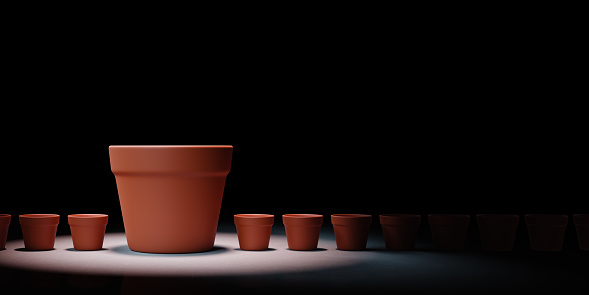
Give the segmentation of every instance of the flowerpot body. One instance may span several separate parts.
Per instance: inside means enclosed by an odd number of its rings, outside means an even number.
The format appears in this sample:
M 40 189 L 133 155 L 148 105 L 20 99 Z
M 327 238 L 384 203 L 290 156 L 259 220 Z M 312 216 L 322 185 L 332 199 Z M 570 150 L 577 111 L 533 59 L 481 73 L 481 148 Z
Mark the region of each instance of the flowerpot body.
M 381 214 L 379 217 L 382 228 L 386 249 L 399 251 L 404 250 L 411 250 L 415 248 L 421 219 L 421 215 L 405 214 Z
M 236 227 L 240 249 L 244 250 L 255 251 L 264 250 L 268 249 L 272 228 L 274 221 L 274 216 L 267 214 L 238 214 L 233 216 Z
M 133 251 L 153 253 L 184 253 L 208 251 L 213 248 L 226 177 L 230 170 L 232 154 L 232 146 L 109 146 L 111 168 L 116 179 L 128 247 Z
M 19 222 L 21 226 L 25 248 L 28 250 L 52 250 L 54 246 L 57 229 L 59 222 L 60 216 L 55 214 L 25 214 L 19 216 Z
M 519 215 L 499 214 L 477 214 L 477 220 L 483 249 L 489 251 L 510 251 L 513 249 L 517 228 L 519 221 Z
M 455 214 L 430 214 L 428 217 L 431 229 L 434 247 L 440 250 L 449 251 L 455 251 L 464 250 L 466 239 L 470 217 L 469 215 Z
M 538 251 L 561 251 L 568 220 L 568 215 L 544 214 L 527 214 L 525 216 L 530 242 L 531 249 Z
M 7 214 L 0 214 L 0 250 L 1 250 L 5 249 L 6 241 L 10 224 L 11 222 L 11 215 Z
M 330 216 L 334 231 L 336 242 L 336 246 L 338 250 L 365 250 L 366 248 L 370 226 L 372 219 L 372 215 L 358 214 L 334 214 Z
M 100 214 L 75 214 L 73 215 L 68 215 L 68 222 L 70 226 L 73 244 L 75 250 L 84 251 L 98 250 L 102 249 L 106 227 L 108 222 L 108 215 Z
M 581 250 L 589 250 L 589 214 L 574 214 L 573 217 L 577 234 L 579 246 Z
M 315 214 L 285 214 L 283 217 L 283 222 L 285 229 L 287 239 L 287 243 L 290 250 L 313 250 L 317 249 L 321 226 L 323 221 L 323 216 Z

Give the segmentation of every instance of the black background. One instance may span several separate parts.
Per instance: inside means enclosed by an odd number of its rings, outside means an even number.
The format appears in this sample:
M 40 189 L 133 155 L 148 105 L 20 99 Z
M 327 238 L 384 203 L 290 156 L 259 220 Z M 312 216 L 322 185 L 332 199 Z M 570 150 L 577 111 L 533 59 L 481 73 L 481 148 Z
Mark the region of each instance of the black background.
M 1 211 L 15 216 L 26 213 L 109 213 L 111 229 L 123 227 L 115 182 L 109 166 L 108 146 L 119 144 L 229 144 L 234 146 L 232 169 L 228 176 L 220 220 L 229 222 L 236 213 L 366 213 L 370 214 L 393 213 L 562 213 L 588 213 L 580 203 L 586 196 L 586 113 L 578 91 L 585 83 L 576 72 L 582 68 L 580 41 L 571 29 L 574 19 L 556 26 L 548 20 L 531 24 L 523 21 L 475 23 L 475 18 L 423 22 L 377 17 L 362 21 L 352 18 L 327 21 L 280 23 L 253 20 L 237 25 L 217 24 L 216 28 L 198 26 L 193 30 L 181 30 L 182 18 L 175 29 L 164 30 L 145 22 L 142 27 L 122 22 L 114 24 L 103 20 L 81 26 L 55 19 L 50 26 L 22 23 L 8 34 L 2 112 L 4 186 Z
M 7 129 L 8 139 L 4 145 L 5 161 L 5 185 L 3 211 L 14 215 L 29 213 L 105 213 L 111 216 L 111 227 L 118 228 L 122 225 L 115 180 L 110 170 L 108 146 L 116 144 L 230 144 L 234 146 L 232 169 L 227 179 L 221 215 L 221 221 L 231 221 L 234 213 L 269 213 L 278 215 L 286 213 L 365 213 L 377 215 L 383 213 L 516 213 L 586 213 L 587 209 L 581 205 L 584 179 L 581 118 L 576 116 L 573 104 L 563 109 L 554 97 L 555 104 L 533 99 L 522 103 L 516 100 L 478 99 L 473 91 L 463 100 L 455 100 L 448 94 L 428 93 L 438 99 L 405 98 L 391 90 L 377 94 L 337 90 L 327 99 L 317 96 L 311 87 L 299 98 L 282 98 L 272 95 L 259 100 L 249 94 L 236 93 L 233 99 L 207 97 L 202 95 L 176 103 L 166 96 L 141 99 L 132 105 L 119 106 L 115 97 L 98 99 L 100 107 L 96 109 L 83 98 L 69 98 L 56 110 L 53 101 L 42 106 L 31 102 L 38 112 L 14 120 Z
M 587 213 L 587 138 L 586 79 L 583 75 L 587 68 L 582 18 L 549 6 L 545 12 L 538 6 L 500 8 L 442 7 L 423 6 L 416 9 L 345 7 L 339 5 L 326 8 L 248 7 L 255 12 L 229 6 L 217 11 L 202 9 L 154 13 L 146 12 L 146 7 L 77 9 L 73 12 L 50 13 L 38 6 L 19 11 L 8 9 L 2 38 L 1 127 L 3 180 L 0 212 L 14 215 L 8 239 L 21 238 L 17 215 L 29 213 L 56 213 L 63 216 L 57 234 L 70 234 L 65 215 L 79 213 L 108 213 L 108 231 L 124 230 L 114 178 L 109 168 L 108 145 L 183 144 L 229 144 L 234 146 L 232 169 L 228 176 L 219 220 L 230 224 L 234 213 L 318 213 L 327 215 L 335 213 L 415 213 L 424 215 L 431 213 L 553 213 L 564 214 Z M 573 276 L 567 271 L 583 269 L 584 251 L 578 251 L 573 225 L 569 224 L 562 255 L 551 258 L 561 276 L 582 283 L 582 274 Z M 547 258 L 515 251 L 513 257 L 536 265 Z M 527 238 L 522 231 L 515 248 L 530 250 Z

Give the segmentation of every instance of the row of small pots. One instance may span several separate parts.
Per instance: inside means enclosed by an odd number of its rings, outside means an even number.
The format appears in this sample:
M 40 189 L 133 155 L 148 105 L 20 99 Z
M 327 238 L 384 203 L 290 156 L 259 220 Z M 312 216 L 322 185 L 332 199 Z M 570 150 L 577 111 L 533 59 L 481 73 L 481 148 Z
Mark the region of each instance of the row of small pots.
M 19 222 L 21 226 L 23 238 L 26 250 L 50 250 L 54 248 L 55 239 L 60 217 L 60 215 L 54 214 L 24 214 L 19 216 Z M 102 249 L 105 232 L 108 221 L 108 215 L 100 214 L 73 214 L 68 216 L 68 223 L 70 227 L 74 248 L 76 250 L 85 251 Z M 0 249 L 5 249 L 5 245 L 9 226 L 11 219 L 11 215 L 7 214 L 0 214 Z
M 541 251 L 561 251 L 565 232 L 569 217 L 565 215 L 543 214 L 526 214 L 525 218 L 529 236 L 531 249 Z M 477 214 L 477 218 L 483 249 L 491 251 L 512 251 L 519 220 L 519 215 L 497 214 Z M 452 214 L 429 214 L 428 219 L 435 249 L 452 251 L 464 249 L 470 219 L 470 215 Z M 386 248 L 390 250 L 409 250 L 414 249 L 422 216 L 407 214 L 383 214 L 379 216 Z M 372 216 L 363 214 L 332 214 L 331 219 L 334 230 L 337 250 L 365 250 Z M 315 214 L 286 214 L 282 216 L 285 228 L 288 246 L 292 250 L 313 250 L 317 248 L 320 230 L 324 216 Z M 272 226 L 274 222 L 274 215 L 266 214 L 236 214 L 234 219 L 237 230 L 240 248 L 244 250 L 264 250 L 268 248 Z M 573 217 L 577 232 L 580 250 L 589 250 L 589 214 L 575 214 Z
M 566 227 L 569 217 L 565 215 L 539 214 L 527 214 L 525 217 L 532 249 L 542 251 L 561 251 Z M 493 251 L 510 251 L 513 247 L 519 216 L 503 214 L 477 214 L 477 221 L 480 231 L 483 249 Z M 430 224 L 434 246 L 441 250 L 459 250 L 464 248 L 470 216 L 455 214 L 429 214 L 428 219 Z M 383 214 L 379 216 L 386 248 L 390 250 L 410 250 L 415 247 L 421 216 L 408 214 Z M 372 215 L 356 214 L 332 214 L 331 219 L 334 229 L 337 248 L 341 250 L 362 250 L 366 248 L 369 229 L 372 219 Z M 22 230 L 26 250 L 48 250 L 53 249 L 60 216 L 55 214 L 27 214 L 18 216 Z M 284 214 L 283 218 L 289 250 L 313 250 L 317 248 L 320 230 L 324 216 L 313 214 Z M 101 214 L 76 214 L 67 216 L 75 250 L 98 250 L 102 247 L 108 216 Z M 234 218 L 238 234 L 240 248 L 244 250 L 264 250 L 268 248 L 274 216 L 267 214 L 236 214 Z M 579 247 L 584 250 L 589 250 L 589 214 L 577 214 L 573 216 L 578 237 Z M 0 249 L 4 249 L 11 216 L 7 214 L 0 214 Z

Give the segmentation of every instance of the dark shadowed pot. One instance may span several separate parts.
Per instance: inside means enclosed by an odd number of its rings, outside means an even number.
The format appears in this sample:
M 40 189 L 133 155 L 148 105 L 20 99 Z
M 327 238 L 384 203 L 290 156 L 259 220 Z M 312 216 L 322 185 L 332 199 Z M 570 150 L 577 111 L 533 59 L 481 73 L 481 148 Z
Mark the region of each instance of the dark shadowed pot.
M 291 250 L 313 250 L 317 249 L 321 226 L 323 221 L 323 216 L 316 214 L 283 214 L 283 222 L 286 234 L 288 247 Z
M 25 248 L 28 250 L 50 250 L 54 249 L 55 238 L 60 218 L 60 216 L 56 214 L 24 214 L 19 216 L 19 222 L 21 226 Z
M 589 214 L 574 214 L 573 218 L 575 225 L 580 249 L 585 250 L 589 250 Z
M 431 229 L 434 246 L 437 249 L 445 251 L 455 251 L 464 250 L 466 239 L 468 228 L 470 221 L 470 216 L 461 214 L 429 214 L 428 218 Z
M 546 214 L 526 214 L 525 218 L 529 236 L 531 249 L 538 251 L 560 251 L 562 248 L 566 227 L 568 223 L 568 215 Z
M 334 230 L 336 241 L 337 250 L 365 250 L 366 248 L 370 226 L 372 219 L 372 215 L 360 214 L 331 214 L 331 220 Z
M 382 228 L 386 250 L 411 250 L 415 248 L 421 219 L 421 215 L 405 214 L 381 214 L 379 217 Z

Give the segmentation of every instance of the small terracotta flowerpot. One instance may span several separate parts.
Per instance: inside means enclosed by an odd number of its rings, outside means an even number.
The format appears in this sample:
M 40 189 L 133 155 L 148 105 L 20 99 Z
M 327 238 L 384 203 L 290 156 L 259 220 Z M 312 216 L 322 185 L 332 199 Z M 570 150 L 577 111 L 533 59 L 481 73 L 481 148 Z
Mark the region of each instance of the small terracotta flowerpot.
M 513 249 L 517 228 L 519 221 L 519 215 L 499 214 L 478 214 L 477 219 L 481 240 L 482 246 L 484 250 L 493 251 L 510 251 Z
M 52 250 L 54 246 L 57 229 L 59 222 L 60 216 L 56 214 L 26 214 L 22 215 L 19 215 L 19 220 L 22 230 L 23 238 L 26 250 Z
M 252 251 L 268 249 L 272 228 L 274 221 L 274 215 L 266 214 L 238 214 L 233 216 L 236 227 L 240 249 Z
M 399 251 L 400 250 L 414 250 L 417 239 L 421 217 L 420 215 L 406 214 L 381 214 L 379 217 L 383 232 L 386 249 Z
M 431 229 L 434 247 L 440 250 L 449 251 L 453 251 L 464 250 L 466 239 L 470 217 L 469 215 L 455 214 L 430 214 L 428 217 Z
M 1 250 L 5 249 L 6 241 L 8 233 L 10 222 L 11 224 L 11 215 L 7 214 L 0 214 L 0 250 Z
M 370 226 L 372 219 L 372 215 L 358 214 L 331 214 L 331 220 L 334 230 L 336 241 L 336 246 L 338 250 L 365 250 L 366 248 Z
M 313 250 L 317 249 L 321 226 L 323 221 L 323 216 L 315 214 L 283 214 L 283 223 L 285 228 L 288 246 L 289 250 Z
M 68 215 L 68 222 L 70 227 L 74 248 L 76 250 L 83 251 L 98 250 L 102 249 L 105 232 L 108 221 L 108 215 L 100 214 L 75 214 L 71 215 Z
M 581 250 L 589 250 L 589 214 L 575 214 L 574 213 L 573 218 L 575 224 L 578 240 L 579 246 Z
M 568 220 L 568 215 L 544 214 L 526 214 L 525 218 L 529 235 L 531 250 L 542 251 L 561 251 Z
M 128 246 L 133 251 L 152 253 L 181 253 L 202 252 L 211 250 L 214 244 L 226 179 L 231 167 L 233 146 L 227 145 L 146 145 L 144 146 L 109 146 L 111 169 L 115 176 Z

